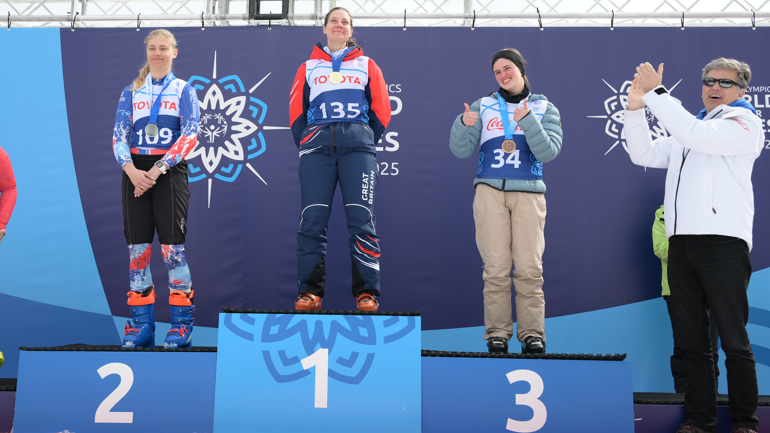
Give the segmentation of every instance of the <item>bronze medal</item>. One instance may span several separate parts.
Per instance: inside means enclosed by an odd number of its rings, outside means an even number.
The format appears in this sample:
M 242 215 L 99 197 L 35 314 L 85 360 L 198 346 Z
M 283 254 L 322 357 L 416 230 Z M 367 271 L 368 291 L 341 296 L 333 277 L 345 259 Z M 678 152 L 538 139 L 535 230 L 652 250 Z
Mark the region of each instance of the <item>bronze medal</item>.
M 516 145 L 514 141 L 515 140 L 504 140 L 501 147 L 504 152 L 509 154 L 514 152 L 516 149 Z
M 342 74 L 339 72 L 334 71 L 336 72 L 332 72 L 329 76 L 329 81 L 333 84 L 339 84 L 342 82 L 343 78 Z

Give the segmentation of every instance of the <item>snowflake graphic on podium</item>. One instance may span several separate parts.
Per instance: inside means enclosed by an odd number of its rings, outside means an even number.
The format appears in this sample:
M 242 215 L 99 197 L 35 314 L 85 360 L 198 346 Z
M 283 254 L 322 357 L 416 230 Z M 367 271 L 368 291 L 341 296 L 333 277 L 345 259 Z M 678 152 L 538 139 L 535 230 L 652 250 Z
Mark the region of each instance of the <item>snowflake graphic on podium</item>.
M 313 316 L 289 314 L 267 314 L 260 332 L 255 325 L 257 319 L 247 314 L 238 314 L 239 322 L 247 326 L 238 326 L 233 321 L 234 314 L 226 314 L 225 325 L 235 336 L 252 342 L 258 337 L 261 346 L 265 348 L 262 352 L 266 367 L 275 381 L 279 383 L 292 382 L 312 374 L 303 368 L 301 360 L 313 354 L 319 347 L 328 349 L 329 355 L 328 377 L 347 384 L 359 384 L 367 375 L 375 359 L 375 350 L 378 345 L 393 343 L 405 337 L 417 329 L 415 317 L 407 316 L 382 317 L 366 315 L 359 316 L 345 315 L 325 323 L 319 320 L 313 321 Z M 249 327 L 253 328 L 256 332 L 248 331 Z
M 190 183 L 208 179 L 208 206 L 210 207 L 213 179 L 230 183 L 236 180 L 245 166 L 266 185 L 268 184 L 249 161 L 262 155 L 267 150 L 266 141 L 262 130 L 277 129 L 288 129 L 288 127 L 278 127 L 262 126 L 266 116 L 268 106 L 265 102 L 250 95 L 270 76 L 270 72 L 247 92 L 239 75 L 230 75 L 217 79 L 217 63 L 215 51 L 212 79 L 196 75 L 191 77 L 188 82 L 196 91 L 200 102 L 201 116 L 199 124 L 198 145 L 187 157 L 190 172 L 188 178 Z
M 628 93 L 633 81 L 625 81 L 621 86 L 619 91 L 612 87 L 605 79 L 601 80 L 615 93 L 605 100 L 603 105 L 607 115 L 600 115 L 586 116 L 589 118 L 594 118 L 607 119 L 605 125 L 605 133 L 615 141 L 604 154 L 605 156 L 620 143 L 627 153 L 628 149 L 623 130 L 624 118 L 624 111 L 628 105 Z M 653 139 L 666 137 L 670 134 L 659 123 L 652 113 L 649 108 L 645 106 L 644 108 L 651 135 Z M 668 89 L 670 95 L 682 80 L 678 81 L 672 88 Z

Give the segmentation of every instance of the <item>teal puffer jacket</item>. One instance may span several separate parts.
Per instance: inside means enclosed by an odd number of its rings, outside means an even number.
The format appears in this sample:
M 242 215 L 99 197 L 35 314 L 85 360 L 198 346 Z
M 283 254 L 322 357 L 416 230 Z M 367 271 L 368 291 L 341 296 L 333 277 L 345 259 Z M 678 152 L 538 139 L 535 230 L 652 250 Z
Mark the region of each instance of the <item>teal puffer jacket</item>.
M 523 131 L 533 155 L 541 162 L 546 163 L 552 161 L 560 153 L 563 135 L 561 126 L 559 110 L 549 102 L 541 122 L 538 121 L 534 115 L 527 115 L 518 122 Z M 465 126 L 462 122 L 462 113 L 455 120 L 451 130 L 449 147 L 453 154 L 459 158 L 468 158 L 475 154 L 478 147 L 481 134 L 482 123 L 479 119 L 473 127 Z M 499 190 L 545 193 L 546 189 L 545 183 L 541 180 L 495 179 L 484 179 L 476 178 L 473 184 L 485 183 Z M 479 114 L 481 98 L 471 105 L 470 110 Z M 529 98 L 530 101 L 541 100 L 548 100 L 544 95 L 531 94 Z M 497 99 L 497 94 L 493 93 L 492 97 Z

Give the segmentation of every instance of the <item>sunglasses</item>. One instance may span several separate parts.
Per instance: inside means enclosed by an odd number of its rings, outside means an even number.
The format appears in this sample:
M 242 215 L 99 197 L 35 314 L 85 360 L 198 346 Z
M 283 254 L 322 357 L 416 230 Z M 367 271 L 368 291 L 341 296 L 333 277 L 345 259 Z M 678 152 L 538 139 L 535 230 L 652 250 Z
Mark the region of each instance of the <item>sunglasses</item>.
M 730 88 L 734 85 L 738 85 L 738 83 L 734 81 L 727 79 L 703 78 L 703 84 L 709 87 L 713 87 L 715 83 L 719 83 L 720 87 L 725 88 Z

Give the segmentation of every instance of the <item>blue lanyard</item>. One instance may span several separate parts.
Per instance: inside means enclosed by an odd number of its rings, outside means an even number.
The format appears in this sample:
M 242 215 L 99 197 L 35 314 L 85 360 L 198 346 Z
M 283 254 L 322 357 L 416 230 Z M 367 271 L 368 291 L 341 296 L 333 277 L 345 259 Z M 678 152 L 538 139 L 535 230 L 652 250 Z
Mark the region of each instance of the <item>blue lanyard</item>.
M 347 55 L 348 54 L 357 47 L 354 46 L 350 47 L 344 52 L 339 56 L 335 59 L 332 55 L 332 66 L 333 72 L 338 72 L 340 71 L 342 62 Z
M 501 116 L 501 120 L 503 124 L 503 128 L 505 135 L 505 140 L 513 140 L 513 133 L 517 125 L 517 122 L 511 122 L 509 119 L 507 107 L 507 103 L 499 93 L 497 94 L 498 100 Z M 527 100 L 529 96 L 528 94 Z
M 159 114 L 161 98 L 163 93 L 175 78 L 174 74 L 170 71 L 169 74 L 165 77 L 161 91 L 154 103 L 151 109 L 149 123 L 156 125 Z M 150 98 L 152 98 L 153 89 L 152 84 L 152 78 L 150 78 L 150 85 L 148 90 L 150 94 Z

